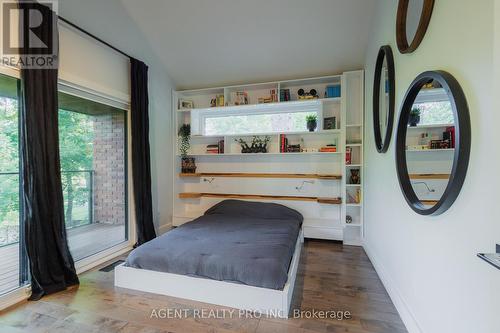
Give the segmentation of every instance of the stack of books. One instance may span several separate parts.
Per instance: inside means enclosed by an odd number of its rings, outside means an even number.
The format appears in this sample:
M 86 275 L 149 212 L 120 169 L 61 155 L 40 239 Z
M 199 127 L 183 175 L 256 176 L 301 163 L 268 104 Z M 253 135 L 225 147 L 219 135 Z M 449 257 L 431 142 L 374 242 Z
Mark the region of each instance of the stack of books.
M 223 154 L 224 152 L 224 140 L 220 140 L 217 144 L 213 144 L 207 145 L 206 149 L 206 153 L 209 154 Z
M 206 149 L 206 153 L 209 154 L 218 154 L 219 152 L 218 144 L 214 144 L 210 145 L 207 145 Z
M 319 151 L 322 152 L 337 152 L 337 148 L 336 145 L 329 145 L 321 147 Z

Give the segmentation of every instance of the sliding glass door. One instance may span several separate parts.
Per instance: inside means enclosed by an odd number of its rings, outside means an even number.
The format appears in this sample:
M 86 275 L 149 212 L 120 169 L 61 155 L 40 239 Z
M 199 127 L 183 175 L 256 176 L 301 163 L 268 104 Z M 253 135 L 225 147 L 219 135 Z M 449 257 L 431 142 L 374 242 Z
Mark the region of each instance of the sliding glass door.
M 59 133 L 63 190 L 65 209 L 65 218 L 70 250 L 75 262 L 126 241 L 127 237 L 127 153 L 126 145 L 127 135 L 126 111 L 80 97 L 59 92 Z
M 128 194 L 127 171 L 127 112 L 123 110 L 80 97 L 60 92 L 59 97 L 59 133 L 61 160 L 61 171 L 64 200 L 65 218 L 70 250 L 76 262 L 127 241 L 128 237 Z M 22 181 L 20 172 L 19 145 L 18 79 L 0 74 L 0 295 L 18 288 L 28 282 L 28 264 L 25 253 L 23 238 L 21 195 Z
M 20 224 L 21 219 L 20 198 L 19 149 L 19 116 L 17 90 L 18 79 L 0 74 L 0 295 L 17 288 L 26 283 L 27 278 L 26 269 L 26 262 L 23 258 L 22 235 Z

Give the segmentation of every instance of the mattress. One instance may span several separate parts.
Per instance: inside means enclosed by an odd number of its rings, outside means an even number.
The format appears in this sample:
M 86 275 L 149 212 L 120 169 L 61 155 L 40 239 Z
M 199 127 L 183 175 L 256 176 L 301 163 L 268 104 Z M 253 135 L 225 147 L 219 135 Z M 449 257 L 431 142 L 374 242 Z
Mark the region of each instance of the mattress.
M 231 282 L 272 289 L 282 290 L 287 281 L 288 271 L 303 220 L 302 214 L 285 206 L 271 203 L 250 202 L 235 200 L 226 200 L 209 209 L 204 215 L 142 245 L 132 251 L 126 261 L 126 266 L 143 269 L 171 273 Z

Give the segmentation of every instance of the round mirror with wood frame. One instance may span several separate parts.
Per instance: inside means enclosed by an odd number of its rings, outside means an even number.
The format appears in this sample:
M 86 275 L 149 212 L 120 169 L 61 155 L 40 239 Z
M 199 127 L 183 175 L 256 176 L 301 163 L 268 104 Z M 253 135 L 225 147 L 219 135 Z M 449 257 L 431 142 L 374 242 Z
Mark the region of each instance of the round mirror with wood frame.
M 469 161 L 471 141 L 471 128 L 469 111 L 465 95 L 458 81 L 449 73 L 442 71 L 429 71 L 421 74 L 413 81 L 404 98 L 400 113 L 396 138 L 396 166 L 400 186 L 407 202 L 414 211 L 422 215 L 438 215 L 450 208 L 458 196 L 460 192 L 466 176 Z
M 418 0 L 399 0 L 397 13 L 396 28 L 396 38 L 399 51 L 404 54 L 406 53 L 410 53 L 416 50 L 424 38 L 426 32 L 431 18 L 434 4 L 434 0 L 419 0 L 421 8 L 414 8 L 413 6 L 409 8 L 410 3 Z M 413 16 L 418 16 L 418 19 L 412 20 Z M 408 39 L 409 30 L 411 30 L 410 34 L 411 40 Z M 414 27 L 410 27 L 409 25 L 414 25 Z M 419 13 L 414 11 L 417 9 Z
M 388 44 L 380 48 L 376 61 L 373 90 L 373 115 L 375 143 L 378 152 L 383 153 L 387 152 L 391 140 L 393 127 L 395 102 L 395 77 L 394 60 L 392 50 Z

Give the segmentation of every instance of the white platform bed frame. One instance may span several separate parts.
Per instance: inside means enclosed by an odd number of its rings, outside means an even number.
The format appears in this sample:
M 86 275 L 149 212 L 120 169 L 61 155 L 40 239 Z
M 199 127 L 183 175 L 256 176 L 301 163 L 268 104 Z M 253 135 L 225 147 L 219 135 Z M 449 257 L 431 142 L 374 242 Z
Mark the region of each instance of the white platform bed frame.
M 122 264 L 115 268 L 115 286 L 118 287 L 136 290 L 207 303 L 235 308 L 240 310 L 256 312 L 272 317 L 288 318 L 295 284 L 302 246 L 304 240 L 301 228 L 296 244 L 294 253 L 289 268 L 287 282 L 282 290 L 277 290 L 234 283 L 203 278 L 192 277 L 183 275 L 127 267 Z

